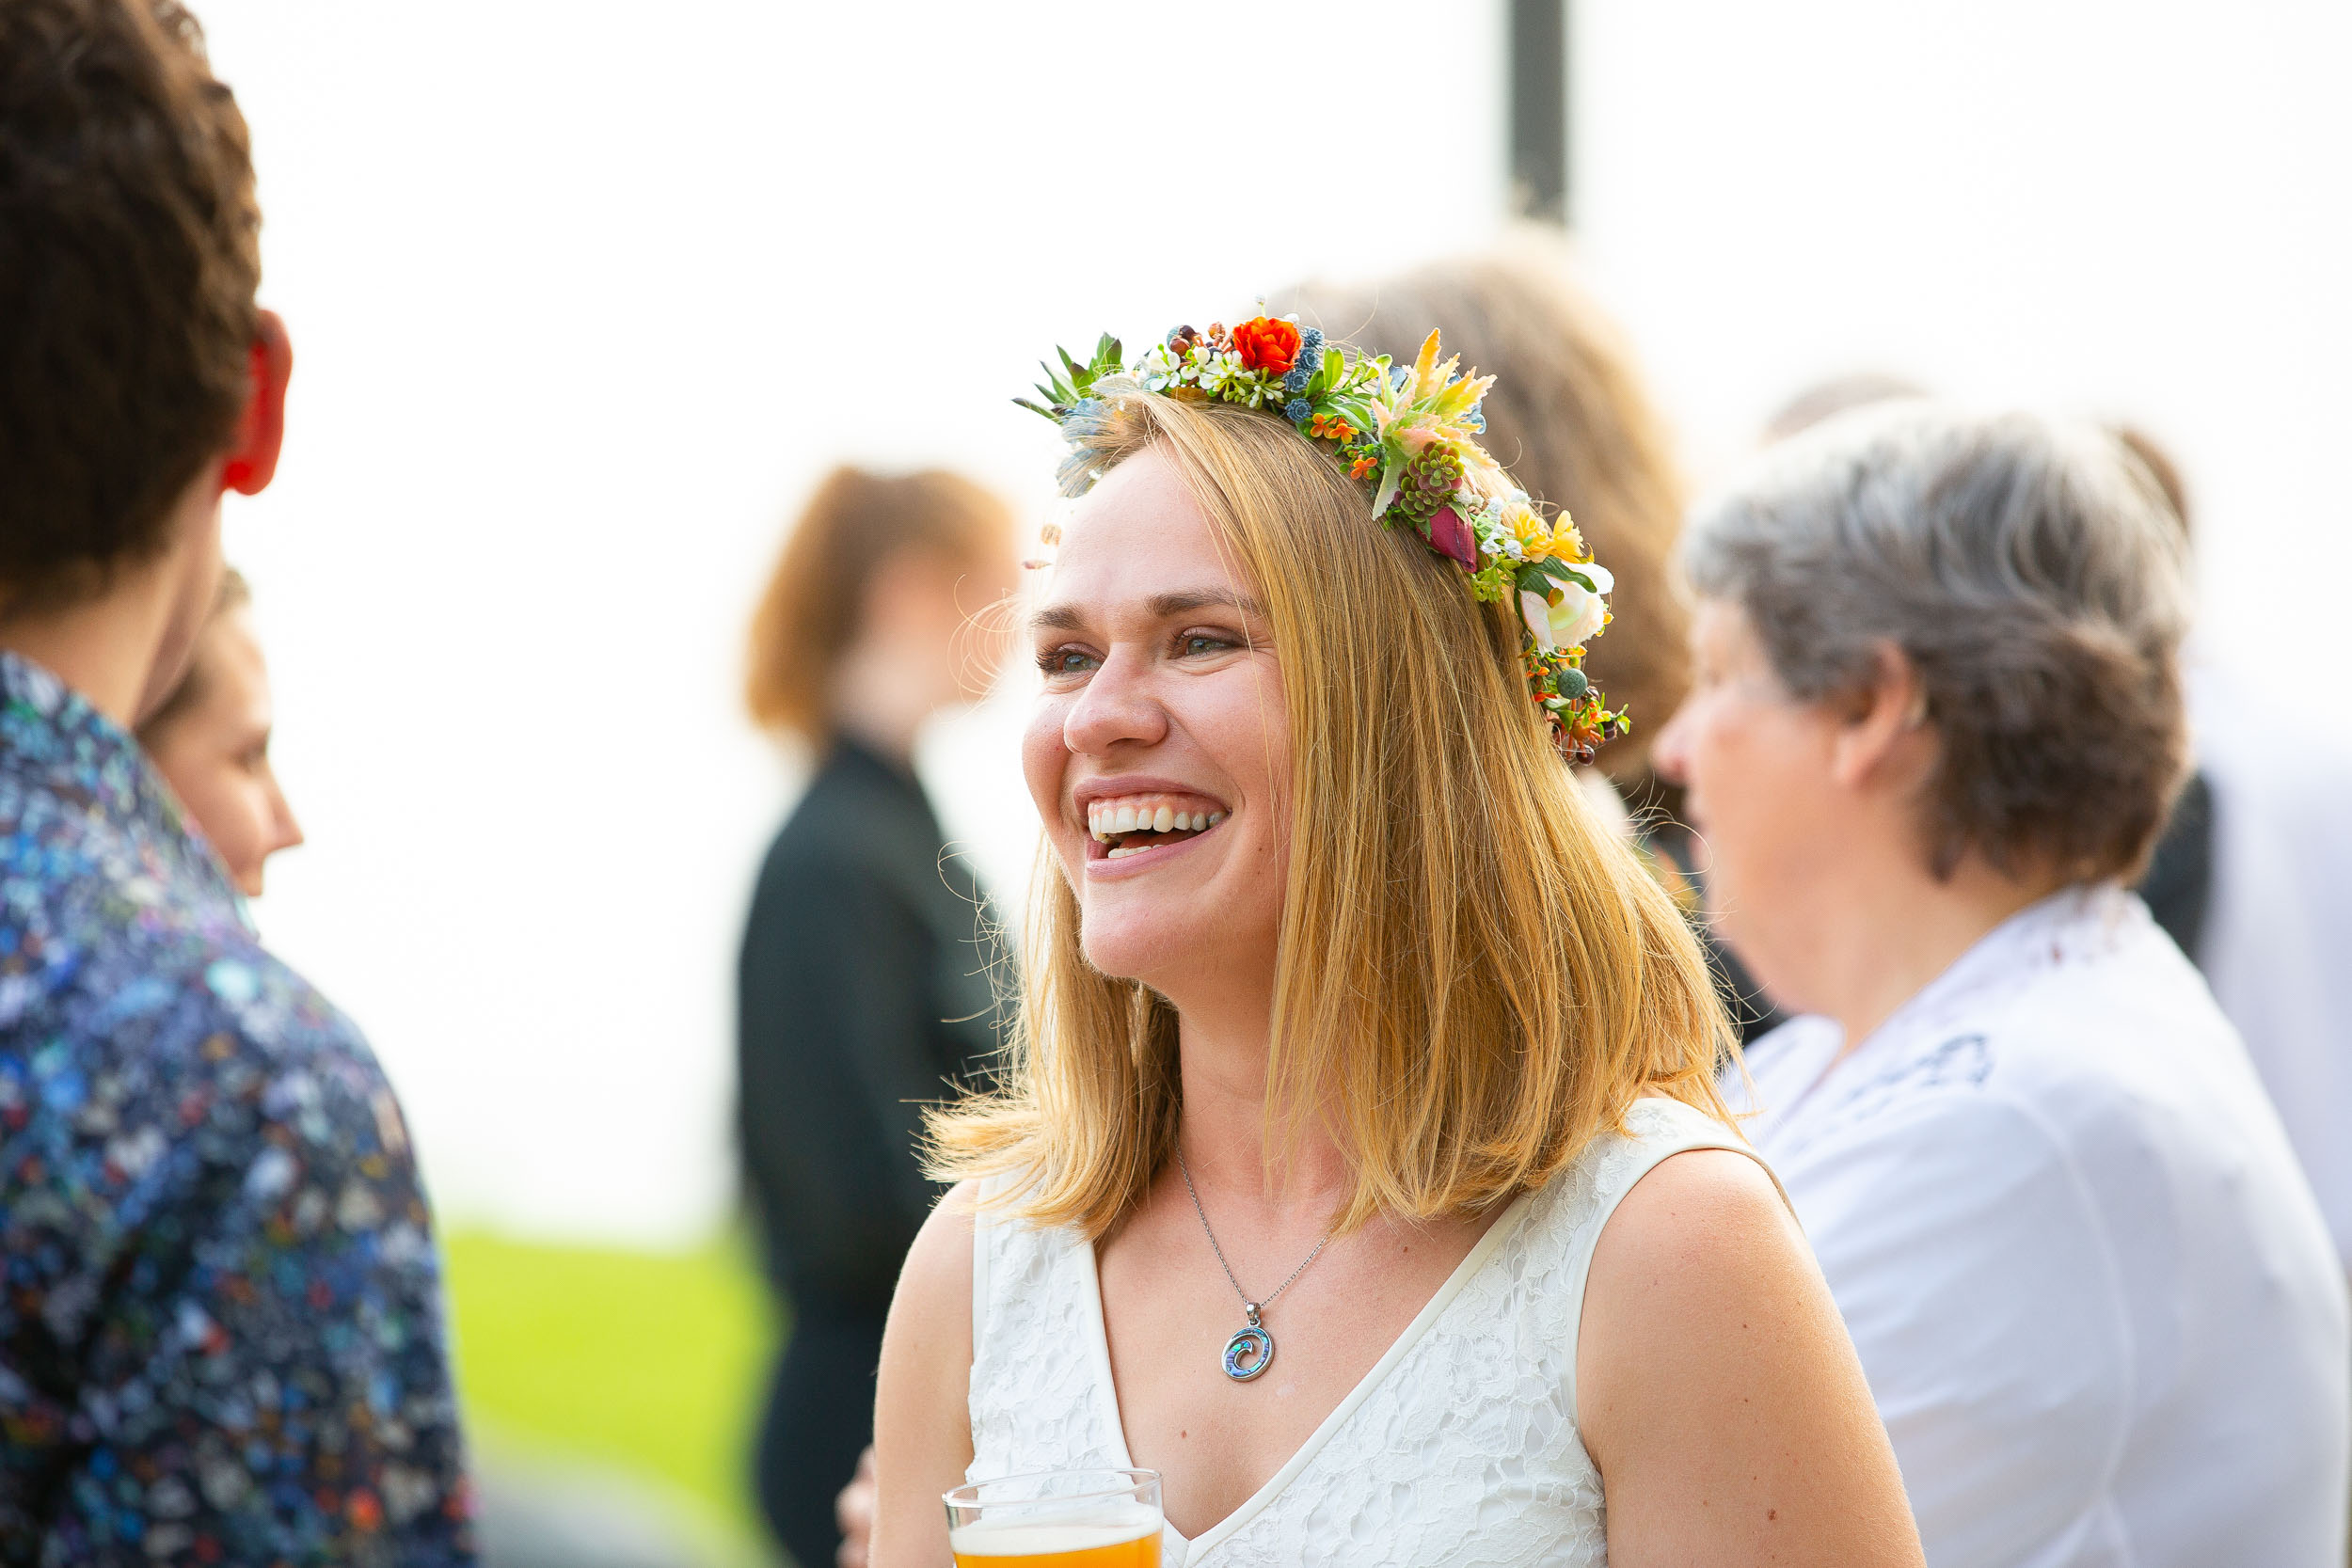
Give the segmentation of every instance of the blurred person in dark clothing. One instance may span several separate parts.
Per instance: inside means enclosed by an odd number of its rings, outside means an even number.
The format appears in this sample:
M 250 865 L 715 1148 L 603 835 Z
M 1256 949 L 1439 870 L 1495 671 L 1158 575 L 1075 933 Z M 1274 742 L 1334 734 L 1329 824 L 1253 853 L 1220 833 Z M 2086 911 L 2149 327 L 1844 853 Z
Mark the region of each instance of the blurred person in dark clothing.
M 456 1565 L 475 1559 L 431 1223 L 397 1102 L 360 1034 L 322 996 L 255 943 L 234 889 L 131 735 L 178 684 L 219 592 L 222 497 L 261 491 L 276 472 L 293 352 L 282 323 L 257 306 L 259 222 L 246 128 L 229 89 L 213 77 L 195 21 L 172 0 L 11 0 L 0 9 L 0 1563 Z
M 919 1167 L 920 1107 L 981 1074 L 994 1044 L 993 940 L 977 880 L 948 847 L 912 767 L 916 735 L 930 716 L 984 691 L 1001 660 L 1002 632 L 982 623 L 1014 591 L 1011 514 L 968 480 L 935 470 L 891 478 L 844 467 L 820 483 L 788 542 L 753 622 L 747 699 L 755 721 L 805 742 L 819 760 L 814 780 L 765 858 L 752 906 L 739 963 L 739 1139 L 771 1279 L 792 1311 L 792 1336 L 777 1368 L 755 1456 L 758 1500 L 776 1536 L 806 1568 L 832 1564 L 839 1541 L 833 1504 L 869 1440 L 882 1331 L 901 1260 L 939 1192 Z
M 1615 578 L 1611 638 L 1597 640 L 1587 656 L 1586 670 L 1635 718 L 1633 732 L 1603 751 L 1597 769 L 1579 769 L 1588 792 L 1616 797 L 1597 803 L 1613 815 L 1626 816 L 1656 871 L 1695 922 L 1702 906 L 1703 849 L 1677 818 L 1680 790 L 1650 767 L 1651 738 L 1680 704 L 1690 686 L 1689 610 L 1671 565 L 1687 495 L 1669 433 L 1621 331 L 1581 285 L 1571 245 L 1548 230 L 1524 228 L 1486 252 L 1435 262 L 1398 277 L 1365 284 L 1310 282 L 1282 301 L 1329 334 L 1407 364 L 1433 327 L 1466 364 L 1498 377 L 1483 404 L 1488 448 L 1534 498 L 1565 511 Z M 1756 1037 L 1781 1022 L 1738 960 L 1701 927 L 1701 934 L 1742 1039 Z
M 263 892 L 265 862 L 272 854 L 302 844 L 303 833 L 278 783 L 269 754 L 273 729 L 272 699 L 266 668 L 252 625 L 249 586 L 234 568 L 228 568 L 181 682 L 137 730 L 137 738 L 241 893 L 254 898 Z

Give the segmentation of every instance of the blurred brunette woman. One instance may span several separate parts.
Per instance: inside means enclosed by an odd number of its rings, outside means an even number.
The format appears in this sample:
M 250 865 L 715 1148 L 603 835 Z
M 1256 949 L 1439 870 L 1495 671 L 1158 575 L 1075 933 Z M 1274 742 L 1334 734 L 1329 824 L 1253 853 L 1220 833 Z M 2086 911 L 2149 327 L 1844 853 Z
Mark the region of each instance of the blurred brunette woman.
M 1698 594 L 1695 691 L 1657 744 L 1712 853 L 1709 893 L 1723 928 L 1776 999 L 1806 1015 L 1750 1049 L 1758 1145 L 1778 1169 L 1830 1282 L 1895 1445 L 1931 1561 L 1943 1568 L 2342 1564 L 2344 1544 L 2348 1347 L 2344 1287 L 2312 1198 L 2237 1038 L 2196 972 L 2125 886 L 2143 865 L 2187 766 L 2177 653 L 2189 613 L 2181 537 L 2148 473 L 2102 431 L 1912 403 L 1848 413 L 1770 451 L 1749 479 L 1698 513 L 1684 550 Z
M 1168 1559 L 1193 1564 L 1481 1564 L 1919 1560 L 1892 1459 L 1833 1307 L 1770 1175 L 1722 1118 L 1710 1073 L 1727 1029 L 1694 939 L 1624 841 L 1575 788 L 1554 748 L 1590 740 L 1584 678 L 1549 660 L 1598 628 L 1606 579 L 1470 444 L 1478 411 L 1430 353 L 1393 382 L 1278 320 L 1178 335 L 1131 372 L 1107 344 L 1050 407 L 1073 447 L 1064 480 L 1079 499 L 1029 625 L 1042 685 L 1024 756 L 1044 834 L 1009 1081 L 934 1121 L 942 1169 L 963 1180 L 916 1240 L 895 1302 L 881 1371 L 875 1563 L 931 1568 L 948 1554 L 939 1494 L 958 1482 L 1044 1468 L 1143 1465 L 1164 1473 Z M 1561 595 L 1516 592 L 1505 538 Z
M 749 710 L 761 726 L 799 739 L 818 756 L 816 776 L 767 854 L 753 900 L 739 967 L 739 1141 L 771 1281 L 791 1310 L 791 1338 L 777 1368 L 755 1460 L 760 1506 L 780 1540 L 803 1564 L 831 1564 L 839 1541 L 833 1503 L 870 1437 L 874 1373 L 897 1269 L 937 1194 L 918 1165 L 919 1108 L 972 1080 L 993 1045 L 990 960 L 977 880 L 950 850 L 913 768 L 914 746 L 927 719 L 983 691 L 994 673 L 1000 642 L 975 620 L 1011 593 L 1014 567 L 1010 515 L 998 499 L 964 479 L 937 470 L 890 477 L 844 467 L 822 482 L 797 524 L 757 610 L 750 640 Z

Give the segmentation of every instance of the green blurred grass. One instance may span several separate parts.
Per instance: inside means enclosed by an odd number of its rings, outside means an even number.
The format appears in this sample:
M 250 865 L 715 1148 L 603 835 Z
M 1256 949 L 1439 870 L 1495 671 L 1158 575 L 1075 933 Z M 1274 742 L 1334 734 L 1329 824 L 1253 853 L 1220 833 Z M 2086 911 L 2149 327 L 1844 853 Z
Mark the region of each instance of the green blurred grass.
M 469 1423 L 490 1442 L 548 1457 L 584 1460 L 630 1473 L 682 1499 L 703 1522 L 748 1544 L 760 1535 L 749 1492 L 748 1449 L 779 1324 L 743 1236 L 727 1232 L 688 1252 L 661 1253 L 546 1243 L 477 1228 L 457 1228 L 443 1240 L 459 1378 Z

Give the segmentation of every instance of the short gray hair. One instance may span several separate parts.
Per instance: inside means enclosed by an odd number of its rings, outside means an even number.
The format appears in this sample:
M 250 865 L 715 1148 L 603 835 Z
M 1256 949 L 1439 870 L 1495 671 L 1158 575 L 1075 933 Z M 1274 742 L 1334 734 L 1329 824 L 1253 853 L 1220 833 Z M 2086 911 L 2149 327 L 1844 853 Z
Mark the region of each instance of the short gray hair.
M 1798 699 L 1820 700 L 1868 686 L 1890 644 L 1917 670 L 1943 755 L 1926 804 L 1932 864 L 1944 876 L 1972 848 L 2004 872 L 2040 862 L 2082 878 L 2132 877 L 2144 865 L 2186 768 L 2186 737 L 2176 656 L 2189 618 L 2184 543 L 2150 477 L 2106 431 L 2015 413 L 1979 417 L 1922 400 L 1845 413 L 1769 451 L 1740 483 L 1697 509 L 1682 554 L 1693 588 L 1743 610 L 1782 685 Z

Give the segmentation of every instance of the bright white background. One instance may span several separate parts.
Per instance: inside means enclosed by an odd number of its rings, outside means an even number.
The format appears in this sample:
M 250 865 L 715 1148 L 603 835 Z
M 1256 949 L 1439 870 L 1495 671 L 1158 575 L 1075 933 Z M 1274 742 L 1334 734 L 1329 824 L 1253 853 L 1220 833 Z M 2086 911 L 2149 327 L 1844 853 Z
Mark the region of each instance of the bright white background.
M 787 515 L 832 461 L 961 464 L 1041 515 L 1056 446 L 1050 429 L 1007 404 L 1047 346 L 1223 315 L 1310 272 L 1368 275 L 1479 242 L 1504 209 L 1500 3 L 798 6 L 765 0 L 517 4 L 517 0 L 199 0 L 218 67 L 252 119 L 265 214 L 265 297 L 291 321 L 299 362 L 280 482 L 231 514 L 230 551 L 253 578 L 278 691 L 280 770 L 311 842 L 272 866 L 264 932 L 363 1022 L 401 1087 L 444 1212 L 541 1231 L 682 1243 L 717 1222 L 727 1205 L 732 949 L 756 856 L 788 801 L 792 774 L 739 718 L 739 631 Z M 2336 6 L 2179 7 L 2114 0 L 1581 2 L 1574 55 L 1579 225 L 1598 289 L 1628 323 L 1702 481 L 1737 459 L 1773 405 L 1820 374 L 1882 368 L 1970 397 L 2136 418 L 2180 454 L 2203 516 L 2208 631 L 2331 724 L 2344 710 L 2333 662 L 2352 530 L 2338 469 L 2352 422 L 2352 97 L 2340 88 L 2352 24 Z M 1021 869 L 1028 829 L 1009 754 L 1017 691 L 937 736 L 926 758 L 950 828 L 1002 883 Z

